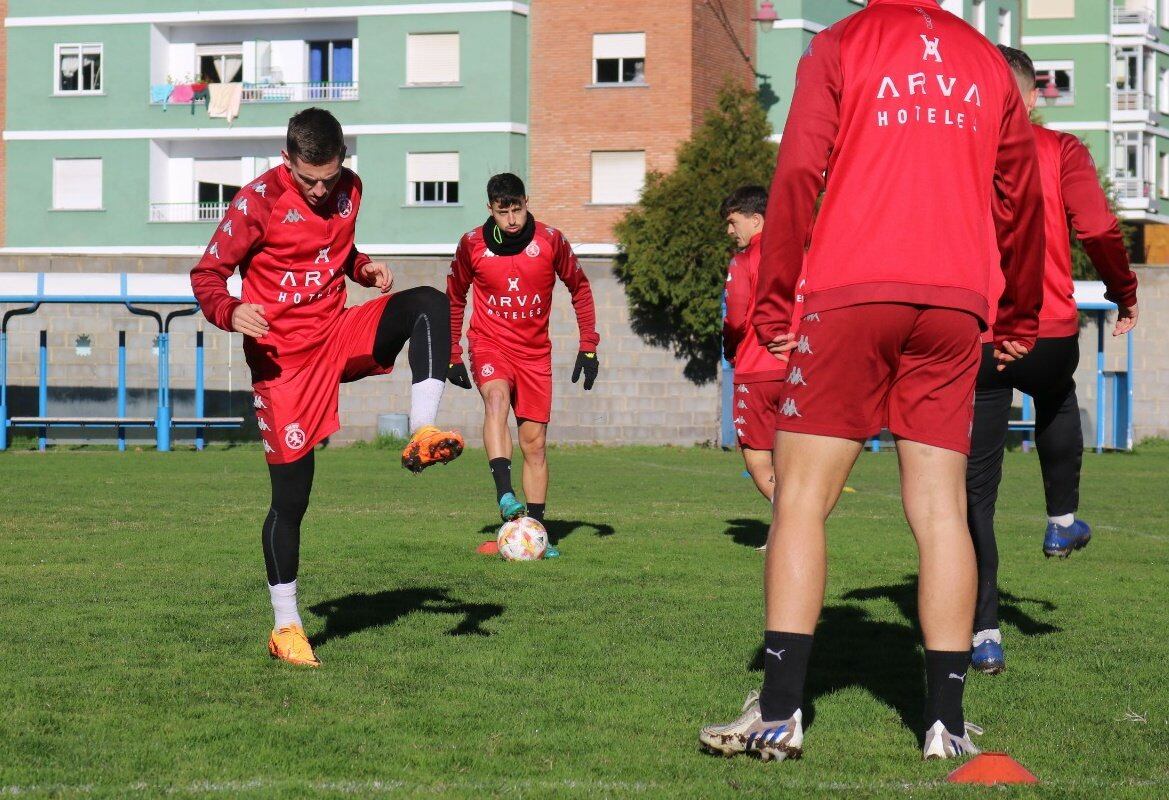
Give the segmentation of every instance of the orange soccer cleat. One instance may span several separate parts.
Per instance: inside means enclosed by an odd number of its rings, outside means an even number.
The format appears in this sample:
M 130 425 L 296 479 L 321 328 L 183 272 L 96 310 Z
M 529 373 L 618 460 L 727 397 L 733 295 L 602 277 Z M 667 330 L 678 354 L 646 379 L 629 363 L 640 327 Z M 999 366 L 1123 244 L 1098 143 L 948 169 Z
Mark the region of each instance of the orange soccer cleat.
M 458 457 L 464 449 L 464 440 L 457 431 L 440 431 L 436 426 L 426 426 L 416 431 L 402 454 L 402 467 L 417 474 L 433 464 L 448 463 Z
M 311 645 L 303 629 L 300 625 L 294 624 L 272 631 L 267 646 L 272 657 L 298 666 L 319 667 L 321 662 L 316 658 Z

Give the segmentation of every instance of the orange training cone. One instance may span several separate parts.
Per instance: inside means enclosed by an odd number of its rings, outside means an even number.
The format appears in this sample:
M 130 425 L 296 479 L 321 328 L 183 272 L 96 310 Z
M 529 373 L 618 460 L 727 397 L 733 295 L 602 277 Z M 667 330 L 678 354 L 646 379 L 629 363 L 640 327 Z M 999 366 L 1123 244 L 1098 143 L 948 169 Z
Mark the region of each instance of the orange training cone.
M 1006 753 L 1000 752 L 984 752 L 951 772 L 946 779 L 951 783 L 969 783 L 989 785 L 998 784 L 1039 783 L 1037 777 Z
M 478 553 L 486 555 L 497 555 L 499 552 L 497 541 L 493 539 L 483 542 L 477 549 Z

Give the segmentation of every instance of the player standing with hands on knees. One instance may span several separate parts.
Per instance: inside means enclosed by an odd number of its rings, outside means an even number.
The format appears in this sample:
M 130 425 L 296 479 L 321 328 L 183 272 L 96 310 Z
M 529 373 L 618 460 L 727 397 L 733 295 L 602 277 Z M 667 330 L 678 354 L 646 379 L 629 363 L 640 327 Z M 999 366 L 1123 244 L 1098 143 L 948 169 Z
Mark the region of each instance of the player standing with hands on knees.
M 1087 545 L 1092 533 L 1088 525 L 1074 516 L 1079 504 L 1080 471 L 1084 444 L 1074 374 L 1079 362 L 1079 317 L 1074 297 L 1069 222 L 1106 286 L 1106 296 L 1119 306 L 1114 336 L 1127 334 L 1137 325 L 1137 279 L 1130 267 L 1123 234 L 1101 186 L 1091 154 L 1076 136 L 1034 125 L 1039 168 L 1043 186 L 1046 230 L 1043 306 L 1039 318 L 1039 337 L 1031 354 L 1023 361 L 997 370 L 989 337 L 984 335 L 982 365 L 978 376 L 972 446 L 967 472 L 969 524 L 977 556 L 979 579 L 971 666 L 985 674 L 997 674 L 1006 668 L 998 622 L 997 555 L 994 519 L 1014 388 L 1033 397 L 1036 413 L 1035 439 L 1042 473 L 1048 518 L 1043 545 L 1044 555 L 1065 557 Z M 1030 112 L 1039 100 L 1034 64 L 1025 52 L 1000 45 L 1000 50 L 1011 67 Z
M 767 203 L 767 190 L 761 186 L 745 186 L 737 189 L 725 199 L 720 210 L 729 234 L 739 250 L 729 264 L 725 291 L 726 313 L 723 323 L 723 346 L 725 356 L 734 368 L 734 425 L 746 468 L 760 493 L 771 505 L 775 487 L 773 451 L 777 419 L 786 372 L 786 355 L 782 361 L 759 343 L 751 326 L 758 281 L 761 246 Z M 764 543 L 758 550 L 767 549 Z
M 804 690 L 815 628 L 823 606 L 826 574 L 825 523 L 866 440 L 887 426 L 897 441 L 904 509 L 919 550 L 918 606 L 925 647 L 926 689 L 923 757 L 948 758 L 976 752 L 962 708 L 976 593 L 976 561 L 966 520 L 965 477 L 982 330 L 988 326 L 991 261 L 986 244 L 998 233 L 1006 287 L 999 299 L 995 346 L 1001 363 L 1023 356 L 1035 345 L 1042 288 L 1043 207 L 1033 135 L 1014 77 L 993 44 L 933 0 L 870 0 L 867 7 L 814 36 L 802 60 L 769 194 L 754 325 L 760 342 L 790 358 L 776 444 L 777 493 L 765 567 L 764 679 L 761 693 L 750 693 L 737 720 L 701 729 L 700 743 L 722 754 L 755 753 L 769 760 L 802 754 Z M 803 318 L 795 335 L 793 308 L 806 254 Z M 1003 195 L 1012 218 L 992 218 L 995 191 Z M 820 192 L 824 193 L 813 230 L 812 219 Z
M 461 238 L 447 280 L 447 295 L 451 308 L 450 331 L 452 358 L 449 381 L 468 390 L 472 381 L 462 360 L 461 338 L 468 291 L 473 287 L 474 307 L 467 335 L 472 375 L 482 397 L 485 410 L 483 437 L 496 490 L 499 513 L 504 521 L 528 515 L 543 523 L 549 478 L 545 444 L 552 403 L 552 347 L 548 332 L 553 292 L 557 277 L 569 288 L 579 330 L 579 348 L 572 376 L 573 384 L 583 376 L 583 388 L 591 391 L 599 369 L 594 303 L 590 285 L 565 235 L 538 221 L 529 213 L 525 185 L 518 176 L 506 172 L 492 177 L 487 184 L 489 218 Z M 507 419 L 513 410 L 517 422 L 519 442 L 524 459 L 522 483 L 527 507 L 517 499 L 511 481 L 512 442 Z M 559 555 L 550 543 L 547 556 Z
M 346 151 L 341 125 L 329 112 L 312 107 L 296 114 L 289 122 L 283 164 L 264 173 L 238 192 L 191 276 L 194 293 L 206 318 L 219 328 L 243 334 L 245 356 L 252 374 L 255 411 L 270 472 L 272 501 L 262 532 L 262 544 L 275 623 L 269 642 L 270 655 L 294 664 L 316 667 L 319 663 L 305 634 L 297 603 L 300 527 L 309 502 L 314 472 L 314 446 L 339 429 L 338 400 L 340 383 L 390 372 L 400 351 L 408 344 L 412 379 L 410 417 L 412 438 L 402 455 L 402 465 L 413 472 L 455 459 L 464 448 L 461 435 L 434 427 L 449 365 L 449 306 L 441 292 L 428 286 L 391 294 L 393 277 L 386 265 L 359 252 L 354 243 L 355 224 L 361 205 L 362 181 L 342 164 Z M 346 308 L 346 278 L 381 291 L 377 299 Z M 242 301 L 230 296 L 226 281 L 238 268 L 243 280 Z

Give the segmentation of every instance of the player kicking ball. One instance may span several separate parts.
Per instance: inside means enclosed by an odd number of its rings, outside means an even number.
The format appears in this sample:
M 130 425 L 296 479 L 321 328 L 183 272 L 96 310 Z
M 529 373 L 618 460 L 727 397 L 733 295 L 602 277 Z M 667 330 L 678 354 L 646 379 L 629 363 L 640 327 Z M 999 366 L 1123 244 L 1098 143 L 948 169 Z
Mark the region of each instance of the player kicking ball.
M 447 281 L 450 316 L 451 363 L 448 380 L 467 390 L 473 385 L 462 359 L 461 337 L 468 290 L 473 287 L 474 305 L 467 336 L 473 378 L 485 405 L 483 437 L 496 490 L 499 513 L 504 521 L 528 515 L 543 524 L 549 478 L 545 442 L 552 404 L 552 349 L 548 331 L 555 282 L 558 277 L 570 291 L 579 331 L 579 350 L 572 376 L 573 384 L 584 374 L 584 390 L 592 390 L 599 368 L 594 303 L 589 283 L 564 234 L 539 222 L 529 212 L 525 186 L 518 176 L 505 172 L 492 177 L 487 184 L 489 216 L 485 223 L 464 235 L 459 242 Z M 508 425 L 509 412 L 514 412 L 523 459 L 523 486 L 527 507 L 517 499 L 511 480 L 512 441 Z M 546 558 L 559 554 L 550 544 Z
M 340 383 L 389 373 L 406 344 L 412 375 L 410 418 L 412 437 L 402 455 L 402 466 L 413 472 L 455 459 L 464 448 L 461 435 L 434 426 L 449 365 L 449 306 L 442 292 L 428 286 L 390 294 L 393 278 L 387 266 L 357 251 L 353 240 L 361 203 L 362 185 L 357 175 L 341 165 L 346 152 L 341 125 L 329 112 L 311 107 L 290 118 L 282 165 L 268 171 L 238 192 L 191 276 L 194 293 L 206 318 L 220 329 L 243 334 L 245 357 L 252 374 L 255 411 L 269 469 L 273 499 L 262 529 L 262 545 L 275 624 L 268 643 L 271 656 L 296 665 L 320 666 L 305 633 L 296 600 L 301 523 L 308 507 L 314 472 L 314 446 L 339 429 L 338 402 Z M 346 308 L 346 278 L 381 291 L 380 298 Z M 242 300 L 232 298 L 226 281 L 238 268 L 243 278 Z
M 1044 301 L 1039 317 L 1039 339 L 1027 359 L 998 371 L 986 336 L 977 384 L 972 449 L 967 472 L 968 518 L 978 560 L 979 578 L 971 666 L 986 674 L 998 674 L 1007 668 L 998 618 L 998 557 L 994 520 L 1014 388 L 1033 397 L 1036 411 L 1035 437 L 1043 481 L 1048 518 L 1043 545 L 1044 555 L 1064 558 L 1087 545 L 1092 535 L 1088 524 L 1077 518 L 1081 464 L 1084 445 L 1074 374 L 1079 361 L 1079 317 L 1074 297 L 1069 229 L 1074 230 L 1107 288 L 1106 296 L 1119 306 L 1114 336 L 1127 334 L 1137 323 L 1137 279 L 1130 267 L 1123 234 L 1097 176 L 1096 167 L 1086 146 L 1076 136 L 1034 125 L 1039 165 L 1043 185 L 1047 235 L 1044 256 Z M 1029 111 L 1033 111 L 1038 101 L 1035 68 L 1025 52 L 1002 45 L 998 46 L 1014 73 Z
M 1034 344 L 1042 295 L 1042 250 L 1014 244 L 1043 242 L 1043 205 L 1033 136 L 1015 80 L 993 44 L 933 0 L 870 0 L 867 7 L 816 35 L 803 56 L 769 194 L 753 327 L 772 352 L 791 354 L 775 449 L 777 492 L 765 566 L 764 676 L 761 693 L 750 693 L 737 720 L 701 729 L 701 745 L 727 755 L 747 753 L 782 761 L 802 754 L 804 694 L 815 630 L 822 611 L 827 571 L 825 524 L 867 439 L 887 427 L 896 439 L 904 511 L 919 554 L 918 607 L 925 651 L 924 758 L 951 758 L 978 752 L 962 709 L 970 653 L 977 578 L 974 551 L 966 520 L 965 477 L 982 330 L 988 325 L 992 263 L 985 244 L 999 235 L 1005 286 L 998 305 L 995 348 L 1000 364 L 1024 357 Z M 803 318 L 794 333 L 795 294 L 803 272 Z M 1003 193 L 1007 213 L 991 217 L 995 188 Z
M 727 225 L 727 231 L 739 249 L 729 264 L 725 290 L 726 312 L 723 323 L 723 352 L 734 369 L 734 425 L 746 468 L 757 488 L 770 505 L 773 499 L 775 480 L 772 452 L 786 369 L 786 359 L 780 360 L 759 343 L 750 324 L 754 309 L 759 270 L 761 243 L 767 204 L 767 190 L 761 186 L 744 186 L 731 193 L 722 203 L 721 214 Z M 765 551 L 767 546 L 763 544 L 756 550 Z

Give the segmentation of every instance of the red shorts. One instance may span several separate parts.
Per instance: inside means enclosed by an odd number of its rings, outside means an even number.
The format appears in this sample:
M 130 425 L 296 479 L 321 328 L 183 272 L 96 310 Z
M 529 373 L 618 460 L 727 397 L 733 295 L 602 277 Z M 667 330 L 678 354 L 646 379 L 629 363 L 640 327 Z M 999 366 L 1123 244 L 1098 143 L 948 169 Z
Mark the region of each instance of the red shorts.
M 734 424 L 740 447 L 755 450 L 772 450 L 774 446 L 777 416 L 781 405 L 785 382 L 781 380 L 736 384 L 734 395 Z
M 544 423 L 549 423 L 552 403 L 552 375 L 551 356 L 542 359 L 528 360 L 509 355 L 492 342 L 478 339 L 469 343 L 472 374 L 478 388 L 493 380 L 506 380 L 509 385 L 512 405 L 516 419 Z
M 792 351 L 777 424 L 780 430 L 851 439 L 867 439 L 887 427 L 896 437 L 969 454 L 975 384 L 981 352 L 979 322 L 975 316 L 959 310 L 888 303 L 876 303 L 834 309 L 806 315 L 801 322 L 797 348 Z
M 263 441 L 267 462 L 274 464 L 290 463 L 301 458 L 317 444 L 340 428 L 338 409 L 340 383 L 374 375 L 388 374 L 393 368 L 378 366 L 372 354 L 375 335 L 387 302 L 392 295 L 387 294 L 362 304 L 346 308 L 323 344 L 299 368 L 283 371 L 278 377 L 253 383 L 255 412 Z

